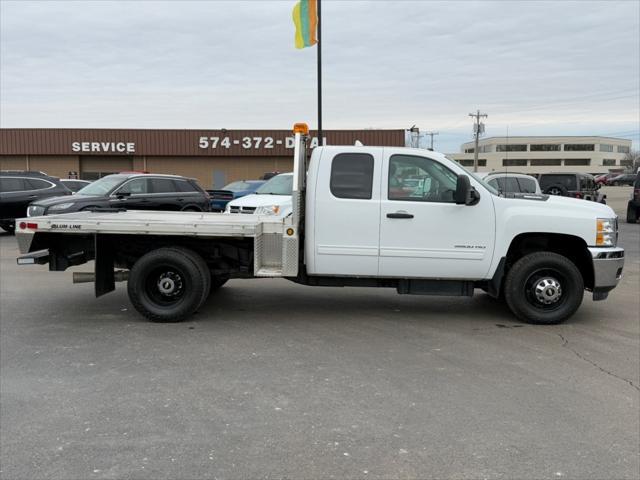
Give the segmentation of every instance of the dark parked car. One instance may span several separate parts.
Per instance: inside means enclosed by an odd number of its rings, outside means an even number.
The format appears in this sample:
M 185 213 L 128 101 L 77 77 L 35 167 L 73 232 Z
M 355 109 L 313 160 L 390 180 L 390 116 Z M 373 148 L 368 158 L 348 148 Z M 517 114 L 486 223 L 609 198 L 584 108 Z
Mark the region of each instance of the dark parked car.
M 548 174 L 538 174 L 538 181 L 543 192 L 547 194 L 565 196 L 594 201 L 601 203 L 606 203 L 606 196 L 598 192 L 599 186 L 592 175 L 584 173 L 548 173 Z
M 224 211 L 227 203 L 232 200 L 238 198 L 254 193 L 261 185 L 265 183 L 265 180 L 241 180 L 226 185 L 223 189 L 217 190 L 207 190 L 211 197 L 211 205 L 212 211 Z
M 624 185 L 633 186 L 638 174 L 622 174 L 617 176 L 610 178 L 606 184 L 614 186 Z
M 0 227 L 11 234 L 15 229 L 15 219 L 25 217 L 28 205 L 35 200 L 51 197 L 69 196 L 72 192 L 61 183 L 58 178 L 51 177 L 41 172 L 15 171 L 1 171 L 0 176 Z
M 628 223 L 636 223 L 639 218 L 640 220 L 640 173 L 637 173 L 635 177 L 635 181 L 633 185 L 634 188 L 627 206 L 627 215 L 626 215 Z
M 74 193 L 78 191 L 91 183 L 91 182 L 86 180 L 72 179 L 60 179 L 60 180 L 64 186 L 65 186 Z
M 121 208 L 131 210 L 205 211 L 210 211 L 210 199 L 208 194 L 199 186 L 195 180 L 173 175 L 145 174 L 114 174 L 103 177 L 80 190 L 71 197 L 58 197 L 35 201 L 28 208 L 28 216 L 36 216 L 52 214 L 68 213 L 98 208 Z

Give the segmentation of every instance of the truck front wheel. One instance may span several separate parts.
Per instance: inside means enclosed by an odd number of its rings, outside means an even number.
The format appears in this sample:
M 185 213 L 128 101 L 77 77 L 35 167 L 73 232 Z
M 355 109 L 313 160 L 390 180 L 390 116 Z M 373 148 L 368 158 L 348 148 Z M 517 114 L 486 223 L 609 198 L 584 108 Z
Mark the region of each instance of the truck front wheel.
M 210 283 L 207 272 L 203 272 L 192 252 L 177 248 L 161 248 L 150 252 L 139 259 L 132 267 L 128 281 L 128 294 L 131 301 L 136 310 L 149 319 L 156 322 L 175 322 L 183 320 L 197 310 L 207 296 Z
M 581 273 L 572 261 L 561 255 L 550 252 L 535 252 L 520 258 L 511 268 L 506 275 L 504 292 L 507 304 L 511 310 L 519 319 L 528 323 L 539 324 L 554 324 L 562 322 L 574 314 L 581 304 L 583 298 L 584 284 Z

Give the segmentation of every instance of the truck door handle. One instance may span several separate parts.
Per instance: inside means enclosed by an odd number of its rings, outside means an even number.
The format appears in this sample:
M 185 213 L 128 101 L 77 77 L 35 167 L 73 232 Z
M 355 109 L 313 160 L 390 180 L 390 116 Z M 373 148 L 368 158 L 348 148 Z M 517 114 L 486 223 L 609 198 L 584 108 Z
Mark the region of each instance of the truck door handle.
M 410 219 L 414 217 L 413 214 L 411 214 L 404 212 L 396 212 L 394 213 L 387 213 L 387 218 L 398 219 Z

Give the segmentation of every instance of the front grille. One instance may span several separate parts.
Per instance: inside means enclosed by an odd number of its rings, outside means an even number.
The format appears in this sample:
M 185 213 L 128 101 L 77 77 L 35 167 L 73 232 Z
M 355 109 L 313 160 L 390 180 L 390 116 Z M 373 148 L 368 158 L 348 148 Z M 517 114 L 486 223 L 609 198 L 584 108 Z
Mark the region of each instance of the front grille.
M 230 213 L 234 213 L 239 214 L 237 213 L 247 214 L 251 214 L 255 213 L 256 207 L 251 207 L 245 206 L 239 207 L 241 206 L 230 206 Z
M 32 205 L 28 207 L 27 214 L 28 217 L 40 216 L 44 215 L 45 209 L 45 207 Z

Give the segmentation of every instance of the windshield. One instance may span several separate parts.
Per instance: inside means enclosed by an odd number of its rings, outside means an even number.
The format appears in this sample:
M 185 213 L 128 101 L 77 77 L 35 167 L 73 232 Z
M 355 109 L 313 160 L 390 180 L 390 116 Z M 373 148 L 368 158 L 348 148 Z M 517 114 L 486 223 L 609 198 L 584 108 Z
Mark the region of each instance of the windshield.
M 292 191 L 293 175 L 277 175 L 268 181 L 256 190 L 255 194 L 287 195 L 291 195 Z
M 124 181 L 124 180 L 129 177 L 121 175 L 108 175 L 88 185 L 76 192 L 76 195 L 96 195 L 98 196 L 105 195 L 109 192 L 115 187 Z
M 223 189 L 223 190 L 227 190 L 235 192 L 240 191 L 249 190 L 252 188 L 252 184 L 248 182 L 244 181 L 236 181 L 226 185 Z

